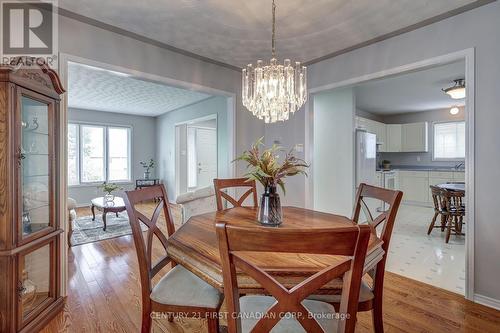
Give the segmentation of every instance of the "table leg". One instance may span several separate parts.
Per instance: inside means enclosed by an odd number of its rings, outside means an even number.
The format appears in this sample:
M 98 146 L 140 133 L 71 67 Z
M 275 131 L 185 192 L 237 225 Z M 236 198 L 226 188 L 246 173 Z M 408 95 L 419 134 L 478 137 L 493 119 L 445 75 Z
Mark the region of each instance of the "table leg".
M 117 211 L 116 213 L 116 217 L 119 217 L 119 213 Z
M 95 221 L 95 207 L 92 203 L 91 210 L 93 216 L 92 221 Z
M 106 217 L 106 213 L 108 212 L 104 211 L 102 216 L 104 227 L 103 226 L 103 231 L 106 231 L 107 226 Z

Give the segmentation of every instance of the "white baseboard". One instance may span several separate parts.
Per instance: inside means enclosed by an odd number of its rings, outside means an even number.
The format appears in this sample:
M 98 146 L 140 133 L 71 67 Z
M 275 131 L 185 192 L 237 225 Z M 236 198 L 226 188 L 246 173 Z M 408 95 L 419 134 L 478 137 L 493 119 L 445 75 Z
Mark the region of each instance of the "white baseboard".
M 495 309 L 500 310 L 500 300 L 499 300 L 489 297 L 477 294 L 475 294 L 474 297 L 474 302 L 490 307 Z

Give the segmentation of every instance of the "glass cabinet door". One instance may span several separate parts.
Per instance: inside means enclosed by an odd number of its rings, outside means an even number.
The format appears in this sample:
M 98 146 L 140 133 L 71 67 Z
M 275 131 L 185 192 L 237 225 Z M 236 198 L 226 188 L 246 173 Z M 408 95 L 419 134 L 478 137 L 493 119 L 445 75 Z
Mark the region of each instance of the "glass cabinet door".
M 55 297 L 54 283 L 55 275 L 54 249 L 55 241 L 51 241 L 28 252 L 19 255 L 18 260 L 18 284 L 17 288 L 18 298 L 18 325 L 22 327 L 25 322 L 29 321 L 31 317 L 35 316 L 41 311 L 54 301 Z
M 20 183 L 20 203 L 21 211 L 19 233 L 22 239 L 26 238 L 53 225 L 53 217 L 51 196 L 53 191 L 52 180 L 52 142 L 51 113 L 53 109 L 51 103 L 45 103 L 27 96 L 23 95 L 20 99 L 21 132 L 19 146 Z

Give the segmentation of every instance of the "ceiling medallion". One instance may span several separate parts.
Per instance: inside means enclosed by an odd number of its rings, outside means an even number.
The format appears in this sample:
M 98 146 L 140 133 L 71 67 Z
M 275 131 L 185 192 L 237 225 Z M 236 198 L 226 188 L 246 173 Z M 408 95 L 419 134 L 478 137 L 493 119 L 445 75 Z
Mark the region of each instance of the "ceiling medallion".
M 466 79 L 456 79 L 458 80 L 454 80 L 455 85 L 446 89 L 442 89 L 442 91 L 449 95 L 452 99 L 462 99 L 466 97 L 465 80 Z
M 272 58 L 269 65 L 263 65 L 263 60 L 258 60 L 255 68 L 250 63 L 242 71 L 242 104 L 259 119 L 264 119 L 265 123 L 271 123 L 288 120 L 290 114 L 298 110 L 307 101 L 307 71 L 306 67 L 297 62 L 292 67 L 290 59 L 285 59 L 283 65 L 278 64 L 276 57 L 275 40 L 275 16 L 276 6 L 273 0 L 272 5 Z

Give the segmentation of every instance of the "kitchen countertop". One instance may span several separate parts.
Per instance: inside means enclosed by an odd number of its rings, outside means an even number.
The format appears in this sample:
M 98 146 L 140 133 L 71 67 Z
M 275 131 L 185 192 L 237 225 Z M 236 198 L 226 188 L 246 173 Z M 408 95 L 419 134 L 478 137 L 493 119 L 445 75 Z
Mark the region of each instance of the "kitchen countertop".
M 410 171 L 430 171 L 449 172 L 463 172 L 466 170 L 462 168 L 458 169 L 453 168 L 455 167 L 434 166 L 400 166 L 394 165 L 396 166 L 392 166 L 390 170 L 377 169 L 377 171 L 393 171 L 397 170 Z

